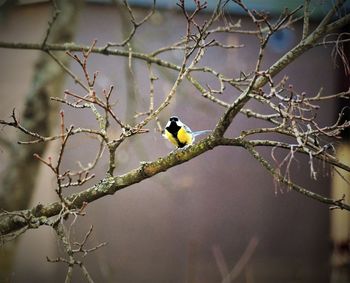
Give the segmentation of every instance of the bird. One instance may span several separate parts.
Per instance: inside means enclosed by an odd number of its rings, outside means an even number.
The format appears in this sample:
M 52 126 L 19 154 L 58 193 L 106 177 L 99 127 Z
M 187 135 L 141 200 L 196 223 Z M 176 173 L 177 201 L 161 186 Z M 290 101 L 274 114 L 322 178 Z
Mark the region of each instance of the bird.
M 163 137 L 170 141 L 171 143 L 177 147 L 177 149 L 183 149 L 191 145 L 192 145 L 195 140 L 195 137 L 199 135 L 211 132 L 211 130 L 207 130 L 197 131 L 193 132 L 187 125 L 180 121 L 180 119 L 176 116 L 172 116 L 167 123 L 163 131 Z

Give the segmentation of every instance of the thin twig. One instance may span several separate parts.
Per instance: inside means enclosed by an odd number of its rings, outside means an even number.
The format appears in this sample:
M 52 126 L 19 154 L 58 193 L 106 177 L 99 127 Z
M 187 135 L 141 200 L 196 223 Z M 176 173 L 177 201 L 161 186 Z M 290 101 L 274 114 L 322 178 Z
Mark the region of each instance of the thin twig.
M 52 0 L 53 9 L 52 13 L 52 17 L 50 21 L 49 20 L 48 25 L 44 39 L 41 45 L 42 49 L 46 49 L 46 44 L 49 36 L 51 32 L 53 26 L 58 17 L 61 12 L 58 8 L 57 5 L 56 0 Z

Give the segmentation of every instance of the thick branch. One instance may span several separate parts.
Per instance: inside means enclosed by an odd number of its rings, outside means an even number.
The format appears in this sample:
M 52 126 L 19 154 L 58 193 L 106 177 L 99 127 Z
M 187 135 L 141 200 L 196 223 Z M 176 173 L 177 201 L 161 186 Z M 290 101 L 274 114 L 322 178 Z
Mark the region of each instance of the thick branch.
M 185 150 L 178 150 L 171 153 L 164 158 L 160 158 L 152 162 L 147 162 L 143 163 L 137 168 L 123 175 L 115 177 L 106 177 L 94 186 L 83 191 L 72 195 L 66 198 L 66 203 L 68 203 L 70 209 L 79 209 L 89 203 L 108 195 L 112 195 L 120 190 L 142 181 L 162 172 L 164 172 L 173 167 L 188 161 L 216 147 L 227 143 L 223 140 L 211 135 Z M 59 214 L 62 208 L 62 202 L 55 202 L 44 206 L 40 204 L 30 210 L 25 210 L 14 214 L 8 213 L 0 214 L 0 235 L 6 235 L 24 227 L 32 228 L 36 228 L 46 223 L 47 219 Z M 346 204 L 333 200 L 324 197 L 306 190 L 305 189 L 286 180 L 282 179 L 280 181 L 290 186 L 298 192 L 325 203 L 333 205 L 350 211 L 350 206 Z M 257 156 L 253 147 L 254 143 L 251 143 L 238 138 L 230 140 L 230 146 L 242 146 Z M 268 163 L 268 170 L 276 174 L 275 170 Z M 259 156 L 259 162 L 265 162 L 260 160 Z M 22 218 L 20 215 L 24 215 Z
M 197 144 L 185 150 L 179 150 L 171 153 L 167 156 L 159 159 L 153 162 L 146 163 L 142 163 L 141 166 L 123 175 L 115 177 L 107 177 L 94 186 L 79 193 L 74 194 L 66 198 L 66 203 L 70 204 L 69 209 L 79 209 L 87 203 L 94 201 L 107 195 L 111 195 L 120 190 L 165 171 L 172 167 L 183 163 L 213 148 L 217 145 L 217 140 L 215 140 L 210 136 Z M 59 214 L 62 208 L 62 203 L 60 201 L 44 206 L 40 204 L 30 210 L 21 211 L 20 214 L 32 216 L 24 218 L 17 215 L 19 214 L 0 214 L 0 235 L 5 235 L 15 230 L 28 226 L 28 221 L 25 219 L 30 219 L 31 223 L 35 223 L 39 226 L 45 223 L 46 219 Z
M 313 47 L 316 42 L 321 38 L 328 32 L 334 29 L 347 24 L 350 22 L 350 15 L 346 15 L 340 19 L 335 22 L 328 24 L 329 21 L 327 20 L 322 21 L 320 25 L 308 36 L 304 39 L 296 46 L 291 50 L 284 55 L 276 62 L 269 68 L 264 72 L 269 75 L 271 78 L 275 76 L 297 58 Z M 214 134 L 218 136 L 222 136 L 225 132 L 231 123 L 234 118 L 240 111 L 244 106 L 250 99 L 249 95 L 252 91 L 257 90 L 261 88 L 268 83 L 268 76 L 265 75 L 258 78 L 253 85 L 248 86 L 245 90 L 232 104 L 226 111 L 224 115 L 220 120 L 217 126 Z M 325 19 L 329 19 L 334 12 L 334 8 L 326 15 Z

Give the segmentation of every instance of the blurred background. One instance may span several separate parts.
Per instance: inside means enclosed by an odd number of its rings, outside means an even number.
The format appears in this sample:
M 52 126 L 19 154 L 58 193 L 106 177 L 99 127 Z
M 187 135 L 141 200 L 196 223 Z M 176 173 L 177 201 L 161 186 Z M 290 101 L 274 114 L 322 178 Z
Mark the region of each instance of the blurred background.
M 81 241 L 91 224 L 94 229 L 88 245 L 92 247 L 102 242 L 108 242 L 106 246 L 87 256 L 84 260 L 95 282 L 222 282 L 222 272 L 234 270 L 236 274 L 235 282 L 331 282 L 334 275 L 332 271 L 332 238 L 337 237 L 342 241 L 348 239 L 348 218 L 336 226 L 331 226 L 329 210 L 326 206 L 282 187 L 276 187 L 271 176 L 243 149 L 231 147 L 219 147 L 190 161 L 88 205 L 86 216 L 80 217 L 72 229 L 71 241 Z M 146 63 L 132 60 L 133 73 L 128 69 L 128 58 L 93 54 L 87 64 L 90 72 L 99 71 L 97 86 L 98 92 L 114 84 L 115 112 L 123 119 L 132 122 L 135 113 L 148 110 L 149 82 Z M 45 257 L 65 256 L 53 230 L 47 226 L 26 232 L 19 240 L 11 282 L 63 282 L 67 267 L 62 263 L 48 263 Z M 19 114 L 28 103 L 28 95 L 38 82 L 36 75 L 45 54 L 34 50 L 0 49 L 0 119 L 8 120 L 14 107 Z M 71 40 L 78 44 L 90 45 L 95 38 L 101 47 L 108 42 L 121 42 L 132 28 L 125 7 L 117 2 L 89 1 L 76 8 L 76 22 L 70 27 L 75 30 Z M 325 94 L 333 94 L 348 87 L 348 79 L 341 68 L 337 68 L 331 55 L 332 47 L 317 47 L 301 56 L 280 74 L 277 79 L 287 74 L 295 89 L 314 96 L 322 86 Z M 29 1 L 20 5 L 2 1 L 0 24 L 0 42 L 42 42 L 52 13 L 52 5 L 45 1 Z M 184 17 L 173 1 L 158 1 L 156 12 L 149 21 L 140 27 L 131 43 L 132 50 L 146 53 L 180 40 L 185 31 Z M 192 85 L 185 81 L 179 87 L 175 100 L 159 117 L 163 127 L 170 115 L 176 115 L 194 130 L 213 129 L 224 109 L 202 97 Z M 225 44 L 245 44 L 244 48 L 230 50 L 210 48 L 199 65 L 210 67 L 232 77 L 251 70 L 255 65 L 259 41 L 250 35 L 221 34 L 217 37 Z M 156 123 L 150 123 L 150 133 L 131 137 L 117 150 L 117 175 L 139 166 L 140 161 L 150 161 L 167 154 L 173 149 L 156 129 Z M 315 164 L 319 173 L 317 182 L 311 180 L 307 158 L 299 155 L 291 173 L 296 182 L 313 191 L 327 196 L 331 194 L 331 169 L 320 162 Z M 99 143 L 86 135 L 70 139 L 63 162 L 65 168 L 78 169 L 77 160 L 85 164 L 93 160 Z M 282 30 L 274 35 L 266 51 L 264 65 L 269 66 L 300 40 L 302 27 L 300 22 L 291 29 Z M 48 168 L 38 167 L 35 189 L 28 206 L 57 200 L 54 177 Z M 54 105 L 50 118 L 59 121 L 59 109 L 65 110 L 66 125 L 73 124 L 77 127 L 98 127 L 93 114 L 88 111 L 71 109 L 50 101 Z M 171 88 L 178 74 L 174 71 L 154 66 L 153 71 L 159 79 L 155 83 L 155 104 L 159 105 Z M 272 1 L 246 1 L 247 7 L 262 9 L 277 17 L 286 6 L 291 10 L 304 1 Z M 236 137 L 242 130 L 265 124 L 239 115 L 226 135 Z M 328 103 L 323 105 L 318 117 L 321 125 L 336 120 L 339 105 Z M 7 178 L 7 169 L 16 154 L 9 154 L 3 142 L 0 146 L 0 181 Z M 226 15 L 234 22 L 241 20 L 243 29 L 255 28 L 232 3 Z M 322 14 L 328 10 L 330 1 L 314 1 L 312 25 L 317 24 Z M 105 152 L 95 172 L 96 178 L 78 190 L 92 186 L 105 176 L 107 161 Z M 152 1 L 129 1 L 138 17 L 142 18 L 152 6 Z M 83 91 L 70 77 L 66 77 L 61 87 L 83 95 Z M 182 52 L 172 51 L 159 57 L 180 64 Z M 213 76 L 198 74 L 197 80 L 218 88 L 218 83 Z M 7 127 L 1 127 L 0 134 L 9 139 L 16 139 L 16 133 Z M 222 98 L 231 102 L 238 92 L 228 88 Z M 57 156 L 57 144 L 51 143 L 44 156 Z M 73 282 L 85 282 L 78 267 L 74 273 Z M 70 69 L 76 74 L 83 76 L 79 66 L 71 61 Z M 263 105 L 252 102 L 249 107 L 265 112 Z M 265 149 L 261 152 L 268 157 L 272 149 Z M 208 11 L 213 9 L 215 1 L 209 1 Z M 280 151 L 279 155 L 282 159 L 287 153 Z M 58 133 L 58 129 L 51 128 L 51 133 Z M 202 13 L 203 21 L 210 15 Z M 116 126 L 114 135 L 120 134 Z M 335 197 L 343 196 L 340 191 Z M 76 190 L 68 190 L 67 195 Z

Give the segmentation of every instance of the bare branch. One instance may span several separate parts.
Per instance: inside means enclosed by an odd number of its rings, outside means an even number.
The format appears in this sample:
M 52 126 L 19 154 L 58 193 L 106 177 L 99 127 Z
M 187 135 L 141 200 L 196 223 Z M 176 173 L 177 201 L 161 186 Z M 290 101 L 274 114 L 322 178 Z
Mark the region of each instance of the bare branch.
M 315 199 L 321 202 L 329 205 L 333 207 L 335 206 L 342 209 L 350 210 L 350 205 L 345 203 L 341 200 L 334 200 L 320 195 L 316 193 L 310 191 L 292 182 L 284 177 L 269 164 L 248 142 L 244 146 L 253 157 L 266 169 L 267 169 L 277 182 L 285 184 L 289 188 L 293 190 L 310 198 Z
M 156 0 L 153 0 L 153 4 L 151 10 L 144 18 L 137 22 L 135 18 L 134 14 L 127 0 L 123 0 L 123 3 L 127 10 L 129 14 L 131 23 L 133 24 L 131 31 L 130 31 L 128 36 L 120 43 L 118 43 L 108 42 L 104 48 L 106 50 L 111 47 L 122 47 L 126 45 L 131 41 L 135 34 L 137 29 L 143 24 L 151 18 L 155 12 L 155 8 Z
M 307 36 L 309 32 L 309 28 L 310 14 L 310 1 L 312 0 L 304 0 L 304 19 L 303 26 L 302 39 L 305 39 Z
M 48 25 L 44 39 L 42 43 L 42 49 L 45 49 L 46 47 L 46 43 L 50 34 L 52 28 L 57 18 L 61 12 L 58 8 L 56 2 L 56 0 L 52 0 L 53 7 L 52 16 L 51 20 L 48 23 Z

